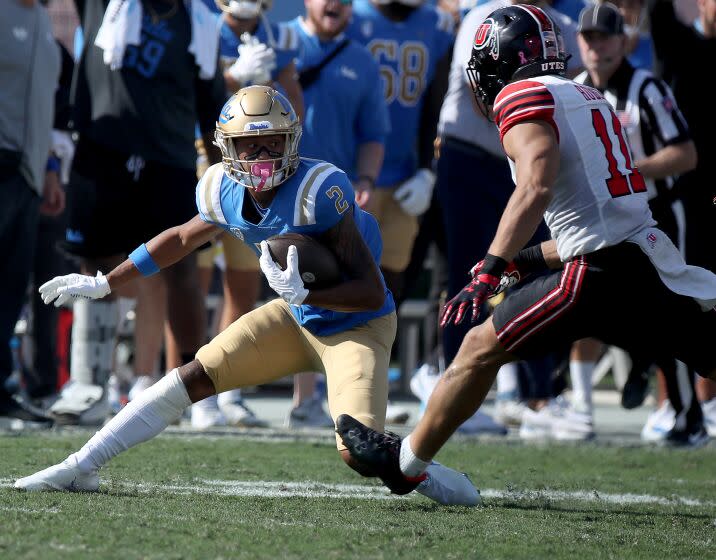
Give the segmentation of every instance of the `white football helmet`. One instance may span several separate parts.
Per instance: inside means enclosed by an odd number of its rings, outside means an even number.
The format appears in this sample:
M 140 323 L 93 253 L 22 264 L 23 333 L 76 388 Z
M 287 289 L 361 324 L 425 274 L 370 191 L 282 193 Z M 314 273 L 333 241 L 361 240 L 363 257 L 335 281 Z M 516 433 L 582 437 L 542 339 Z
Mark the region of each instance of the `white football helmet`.
M 299 162 L 298 146 L 302 132 L 302 128 L 295 111 L 286 97 L 271 87 L 265 86 L 250 86 L 240 90 L 230 97 L 222 109 L 216 127 L 214 144 L 219 147 L 222 153 L 222 162 L 225 174 L 245 187 L 263 191 L 276 187 L 286 180 L 295 172 Z M 285 135 L 284 153 L 269 153 L 270 159 L 239 159 L 234 140 L 238 138 L 250 136 L 269 136 L 278 134 Z
M 272 0 L 215 0 L 216 5 L 223 11 L 228 13 L 238 19 L 252 19 L 258 17 L 262 12 L 270 9 L 272 5 Z
M 426 0 L 373 0 L 375 4 L 386 5 L 395 2 L 410 7 L 418 7 L 422 5 Z

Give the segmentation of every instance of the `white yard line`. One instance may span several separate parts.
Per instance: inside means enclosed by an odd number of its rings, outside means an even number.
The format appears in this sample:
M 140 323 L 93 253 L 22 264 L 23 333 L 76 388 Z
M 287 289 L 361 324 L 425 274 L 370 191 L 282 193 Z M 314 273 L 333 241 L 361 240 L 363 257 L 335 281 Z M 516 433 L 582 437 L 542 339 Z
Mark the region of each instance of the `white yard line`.
M 133 490 L 141 494 L 161 492 L 177 494 L 194 494 L 272 498 L 283 498 L 287 497 L 383 500 L 402 499 L 397 496 L 391 496 L 385 488 L 378 486 L 339 484 L 330 484 L 310 481 L 300 482 L 198 480 L 194 483 L 164 484 L 124 481 L 111 481 L 110 488 L 120 488 L 124 490 Z M 673 505 L 693 507 L 715 507 L 716 502 L 699 500 L 674 494 L 670 497 L 627 493 L 621 494 L 592 491 L 524 490 L 481 489 L 482 498 L 526 502 L 540 500 L 603 503 L 618 505 L 632 505 L 647 504 L 668 506 Z M 13 479 L 0 479 L 0 488 L 12 487 Z

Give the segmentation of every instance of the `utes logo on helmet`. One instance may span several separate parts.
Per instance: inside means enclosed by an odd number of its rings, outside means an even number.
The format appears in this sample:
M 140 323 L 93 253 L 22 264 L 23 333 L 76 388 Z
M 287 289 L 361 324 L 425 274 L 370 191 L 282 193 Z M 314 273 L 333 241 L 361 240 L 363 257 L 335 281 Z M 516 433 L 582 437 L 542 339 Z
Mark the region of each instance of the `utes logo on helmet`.
M 474 40 L 474 49 L 478 50 L 489 49 L 489 55 L 496 61 L 499 57 L 499 43 L 497 39 L 498 29 L 496 22 L 492 18 L 488 18 L 485 22 L 478 26 Z

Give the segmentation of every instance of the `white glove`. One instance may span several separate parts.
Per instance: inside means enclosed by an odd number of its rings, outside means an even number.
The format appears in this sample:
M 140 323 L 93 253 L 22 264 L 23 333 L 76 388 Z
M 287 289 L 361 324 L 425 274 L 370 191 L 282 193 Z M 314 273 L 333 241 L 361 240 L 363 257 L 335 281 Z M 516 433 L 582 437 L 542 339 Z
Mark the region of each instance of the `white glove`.
M 265 84 L 271 81 L 271 73 L 276 67 L 276 55 L 273 49 L 265 44 L 260 42 L 257 38 L 246 33 L 241 36 L 243 42 L 238 48 L 239 57 L 228 69 L 229 75 L 243 87 L 250 83 L 259 84 Z
M 414 176 L 404 182 L 394 193 L 394 198 L 397 200 L 404 212 L 412 216 L 419 216 L 427 210 L 430 204 L 435 181 L 435 175 L 431 170 L 424 168 L 418 170 Z
M 307 296 L 309 292 L 304 286 L 298 267 L 298 259 L 297 250 L 294 245 L 289 246 L 287 253 L 287 267 L 285 271 L 281 269 L 271 256 L 267 242 L 262 240 L 261 245 L 260 267 L 266 277 L 271 288 L 275 290 L 280 297 L 290 304 L 297 305 L 301 305 Z
M 69 174 L 71 165 L 75 152 L 75 145 L 69 132 L 53 129 L 51 137 L 51 151 L 61 160 L 60 177 L 62 184 L 67 184 L 69 180 Z
M 58 276 L 40 286 L 39 291 L 44 303 L 48 304 L 56 299 L 54 306 L 59 307 L 72 298 L 99 299 L 105 296 L 111 292 L 109 284 L 105 276 L 99 271 L 95 277 L 79 274 L 71 274 L 63 276 Z

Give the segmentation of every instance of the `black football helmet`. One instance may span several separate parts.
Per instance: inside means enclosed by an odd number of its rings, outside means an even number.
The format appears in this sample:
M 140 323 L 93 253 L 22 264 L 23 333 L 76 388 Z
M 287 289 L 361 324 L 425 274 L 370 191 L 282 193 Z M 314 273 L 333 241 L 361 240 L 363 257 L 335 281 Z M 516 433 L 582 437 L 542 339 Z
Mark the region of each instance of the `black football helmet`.
M 475 35 L 471 58 L 468 63 L 467 74 L 479 107 L 486 116 L 498 93 L 510 82 L 535 76 L 551 74 L 565 75 L 568 57 L 565 52 L 560 29 L 552 19 L 541 9 L 532 5 L 517 4 L 494 10 L 478 28 Z

